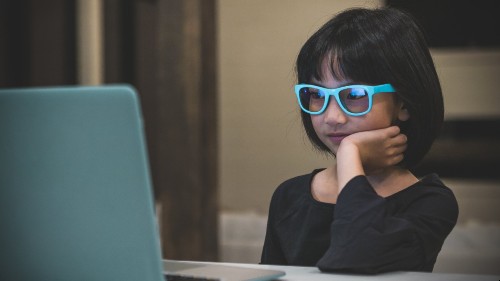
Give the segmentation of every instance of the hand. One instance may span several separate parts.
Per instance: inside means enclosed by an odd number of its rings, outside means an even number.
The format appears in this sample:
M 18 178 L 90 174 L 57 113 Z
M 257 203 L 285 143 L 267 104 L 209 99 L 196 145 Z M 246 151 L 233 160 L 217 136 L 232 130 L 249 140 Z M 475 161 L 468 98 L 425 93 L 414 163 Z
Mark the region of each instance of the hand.
M 405 135 L 400 133 L 400 128 L 396 126 L 392 126 L 387 128 L 360 132 L 347 136 L 341 143 L 337 154 L 343 153 L 341 150 L 347 150 L 351 153 L 357 153 L 362 164 L 364 170 L 367 175 L 374 173 L 380 170 L 397 164 L 403 160 L 403 153 L 407 147 L 407 139 Z M 350 156 L 355 157 L 355 155 Z

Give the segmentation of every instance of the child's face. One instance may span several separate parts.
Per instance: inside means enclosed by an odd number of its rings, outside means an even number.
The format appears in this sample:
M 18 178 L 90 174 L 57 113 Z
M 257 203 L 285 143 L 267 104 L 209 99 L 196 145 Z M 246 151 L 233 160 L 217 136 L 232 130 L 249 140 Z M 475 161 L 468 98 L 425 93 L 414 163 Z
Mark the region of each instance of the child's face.
M 402 108 L 402 103 L 396 101 L 394 97 L 394 93 L 381 93 L 373 96 L 373 103 L 371 111 L 364 115 L 360 116 L 351 116 L 346 114 L 339 106 L 335 99 L 331 98 L 326 109 L 322 114 L 316 115 L 311 115 L 312 124 L 316 133 L 321 141 L 336 155 L 339 146 L 342 139 L 351 134 L 358 132 L 385 128 L 391 126 L 398 120 L 405 121 L 409 118 L 407 110 Z M 363 81 L 337 80 L 333 77 L 327 64 L 323 64 L 323 80 L 319 81 L 312 79 L 313 83 L 326 88 L 336 88 L 347 85 L 354 84 L 364 84 Z

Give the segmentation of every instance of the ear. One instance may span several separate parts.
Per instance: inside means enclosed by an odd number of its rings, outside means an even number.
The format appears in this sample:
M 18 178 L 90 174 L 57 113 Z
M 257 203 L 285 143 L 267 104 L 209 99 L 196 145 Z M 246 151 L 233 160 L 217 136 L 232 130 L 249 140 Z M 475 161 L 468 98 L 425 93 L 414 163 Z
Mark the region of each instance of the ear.
M 403 122 L 408 120 L 410 117 L 409 111 L 407 109 L 404 104 L 405 103 L 401 103 L 400 105 L 400 109 L 398 115 L 398 119 Z

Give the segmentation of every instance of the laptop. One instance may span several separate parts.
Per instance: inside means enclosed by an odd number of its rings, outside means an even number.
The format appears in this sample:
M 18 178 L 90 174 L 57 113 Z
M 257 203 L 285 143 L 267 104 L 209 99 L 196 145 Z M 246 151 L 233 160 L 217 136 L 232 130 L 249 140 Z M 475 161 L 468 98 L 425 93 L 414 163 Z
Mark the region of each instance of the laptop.
M 223 280 L 271 280 L 284 275 L 283 271 L 252 269 L 215 264 L 211 265 L 178 261 L 162 261 L 159 235 L 155 213 L 140 104 L 135 89 L 127 85 L 108 85 L 104 86 L 70 86 L 17 89 L 0 89 L 0 280 L 77 280 L 164 281 L 167 275 L 173 274 Z

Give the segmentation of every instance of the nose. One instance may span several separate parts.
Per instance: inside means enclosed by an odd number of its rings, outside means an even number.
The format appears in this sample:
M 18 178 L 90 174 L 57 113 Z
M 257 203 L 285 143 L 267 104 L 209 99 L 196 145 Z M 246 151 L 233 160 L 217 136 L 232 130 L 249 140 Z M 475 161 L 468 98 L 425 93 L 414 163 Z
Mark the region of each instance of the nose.
M 329 125 L 332 125 L 343 124 L 347 122 L 347 118 L 346 114 L 339 105 L 337 101 L 334 97 L 331 97 L 327 106 L 324 112 L 323 111 L 324 117 L 324 122 Z

